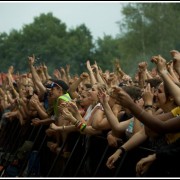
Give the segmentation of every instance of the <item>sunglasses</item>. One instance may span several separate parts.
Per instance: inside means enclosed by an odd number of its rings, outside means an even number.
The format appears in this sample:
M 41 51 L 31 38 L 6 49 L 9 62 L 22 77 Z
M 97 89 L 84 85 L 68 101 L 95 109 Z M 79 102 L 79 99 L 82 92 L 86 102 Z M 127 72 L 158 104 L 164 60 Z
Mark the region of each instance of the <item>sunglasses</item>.
M 50 88 L 57 87 L 58 86 L 61 90 L 62 88 L 62 87 L 56 83 L 54 82 L 52 82 L 50 86 Z

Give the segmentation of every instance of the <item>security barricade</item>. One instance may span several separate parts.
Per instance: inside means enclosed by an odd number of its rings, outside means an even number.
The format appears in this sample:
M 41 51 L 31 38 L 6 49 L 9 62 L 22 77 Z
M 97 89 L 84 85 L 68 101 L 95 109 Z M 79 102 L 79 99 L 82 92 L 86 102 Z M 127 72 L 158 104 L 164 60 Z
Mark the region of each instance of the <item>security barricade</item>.
M 1 166 L 4 166 L 1 170 L 1 176 L 6 177 L 15 175 L 17 177 L 136 177 L 135 169 L 135 165 L 138 159 L 148 154 L 153 152 L 152 150 L 144 147 L 139 147 L 129 152 L 126 152 L 123 157 L 119 159 L 116 163 L 116 168 L 111 170 L 106 167 L 106 163 L 109 156 L 113 154 L 117 148 L 110 147 L 105 136 L 97 135 L 90 136 L 77 133 L 71 136 L 61 145 L 61 149 L 57 154 L 53 154 L 47 147 L 47 136 L 45 131 L 48 126 L 33 127 L 33 126 L 26 128 L 27 132 L 25 133 L 22 126 L 17 123 L 11 123 L 7 127 L 12 129 L 6 135 L 1 132 L 0 137 L 5 138 L 5 140 L 1 140 L 1 151 L 4 151 L 4 155 L 9 152 L 4 164 L 1 157 Z M 18 168 L 17 174 L 9 175 L 7 170 L 9 170 L 12 164 L 17 157 L 18 151 L 26 142 L 32 142 L 32 144 L 29 144 L 28 154 L 22 160 L 21 164 Z M 22 138 L 22 134 L 24 135 Z

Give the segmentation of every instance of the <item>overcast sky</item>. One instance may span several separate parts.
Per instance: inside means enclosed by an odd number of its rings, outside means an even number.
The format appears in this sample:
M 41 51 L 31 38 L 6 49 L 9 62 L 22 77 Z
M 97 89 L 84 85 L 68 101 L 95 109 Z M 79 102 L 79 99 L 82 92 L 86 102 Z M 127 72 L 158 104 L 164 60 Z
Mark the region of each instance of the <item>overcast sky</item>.
M 22 29 L 23 25 L 28 24 L 33 22 L 34 17 L 38 16 L 42 13 L 52 12 L 54 17 L 56 17 L 66 24 L 68 28 L 74 28 L 79 25 L 84 23 L 91 32 L 95 40 L 98 37 L 103 37 L 105 33 L 107 35 L 112 35 L 114 38 L 119 32 L 119 28 L 116 22 L 121 20 L 122 17 L 121 12 L 122 2 L 108 2 L 65 2 L 14 2 L 0 2 L 0 32 L 5 32 L 9 33 L 13 29 L 19 30 Z

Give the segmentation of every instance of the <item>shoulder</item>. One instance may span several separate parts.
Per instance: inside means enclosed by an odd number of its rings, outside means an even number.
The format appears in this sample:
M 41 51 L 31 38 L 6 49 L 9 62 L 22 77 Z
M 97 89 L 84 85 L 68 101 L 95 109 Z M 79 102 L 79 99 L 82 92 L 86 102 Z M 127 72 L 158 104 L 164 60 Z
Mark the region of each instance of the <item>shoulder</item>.
M 104 110 L 101 104 L 99 102 L 93 109 L 93 111 L 98 110 L 104 111 Z

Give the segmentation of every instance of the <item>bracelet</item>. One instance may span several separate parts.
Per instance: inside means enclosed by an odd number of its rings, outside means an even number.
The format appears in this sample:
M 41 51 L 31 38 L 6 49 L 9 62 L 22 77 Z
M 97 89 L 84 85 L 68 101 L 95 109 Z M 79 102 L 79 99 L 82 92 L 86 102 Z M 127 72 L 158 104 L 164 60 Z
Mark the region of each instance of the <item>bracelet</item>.
M 145 110 L 147 111 L 148 110 L 152 110 L 152 107 L 147 107 Z
M 146 105 L 145 104 L 144 109 L 151 108 L 154 106 L 150 105 Z
M 80 129 L 83 124 L 81 121 L 77 126 L 77 128 L 79 128 Z
M 80 132 L 83 132 L 86 127 L 86 123 L 85 125 L 84 122 L 80 128 Z
M 77 127 L 77 124 L 81 121 L 77 120 L 74 122 L 75 127 L 76 125 Z
M 124 155 L 126 151 L 124 147 L 123 149 L 123 147 L 122 146 L 118 148 L 121 150 L 121 155 L 123 156 Z
M 74 124 L 76 128 L 77 127 L 78 127 L 81 122 L 79 121 L 78 121 Z

